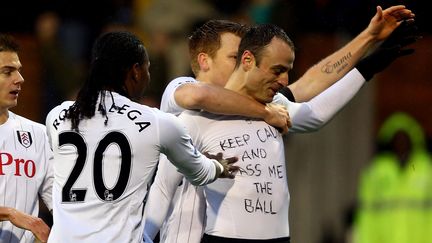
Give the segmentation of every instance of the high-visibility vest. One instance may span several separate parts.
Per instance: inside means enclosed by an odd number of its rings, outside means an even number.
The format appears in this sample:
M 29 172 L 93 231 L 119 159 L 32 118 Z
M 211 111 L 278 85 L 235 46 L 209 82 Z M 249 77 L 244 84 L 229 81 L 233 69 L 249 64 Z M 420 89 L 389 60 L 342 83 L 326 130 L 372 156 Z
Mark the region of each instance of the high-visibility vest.
M 422 130 L 414 120 L 404 114 L 398 113 L 387 121 L 380 131 L 380 139 L 388 142 L 397 131 L 404 130 L 409 136 L 413 145 L 412 152 L 405 167 L 401 167 L 395 154 L 388 152 L 378 154 L 373 160 L 371 164 L 361 175 L 359 186 L 359 205 L 354 224 L 354 243 L 432 243 L 432 163 L 431 156 L 427 153 Z

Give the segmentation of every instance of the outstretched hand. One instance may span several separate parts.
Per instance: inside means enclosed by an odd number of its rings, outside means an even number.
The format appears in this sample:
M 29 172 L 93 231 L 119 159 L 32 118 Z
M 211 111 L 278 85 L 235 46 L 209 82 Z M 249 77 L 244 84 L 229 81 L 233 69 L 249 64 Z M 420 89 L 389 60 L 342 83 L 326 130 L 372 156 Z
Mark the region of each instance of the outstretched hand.
M 415 15 L 412 11 L 408 9 L 403 5 L 393 6 L 388 8 L 384 10 L 379 6 L 377 6 L 377 12 L 371 20 L 367 29 L 370 35 L 377 41 L 382 41 L 386 39 L 402 22 L 413 22 Z
M 410 21 L 403 21 L 395 31 L 373 52 L 368 56 L 359 61 L 356 67 L 366 80 L 370 80 L 374 74 L 380 72 L 390 65 L 393 61 L 400 57 L 409 55 L 414 53 L 415 50 L 410 48 L 404 50 L 403 48 L 421 38 L 421 37 L 418 33 L 418 29 L 414 22 Z
M 223 167 L 225 169 L 221 172 L 219 172 L 219 178 L 228 178 L 232 179 L 235 177 L 235 173 L 239 170 L 240 167 L 232 164 L 238 161 L 238 158 L 236 157 L 232 157 L 223 159 L 223 154 L 221 153 L 214 155 L 207 153 L 202 153 L 208 158 L 217 160 Z

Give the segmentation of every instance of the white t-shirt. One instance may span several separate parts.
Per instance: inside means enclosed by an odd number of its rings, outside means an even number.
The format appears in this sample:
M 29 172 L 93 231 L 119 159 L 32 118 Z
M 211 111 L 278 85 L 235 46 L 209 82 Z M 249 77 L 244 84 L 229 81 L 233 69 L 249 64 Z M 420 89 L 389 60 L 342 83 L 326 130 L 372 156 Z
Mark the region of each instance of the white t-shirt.
M 211 184 L 204 187 L 206 202 L 206 214 L 207 218 L 205 232 L 211 235 L 233 238 L 254 239 L 267 239 L 285 237 L 289 236 L 288 217 L 289 197 L 286 173 L 283 139 L 278 131 L 263 121 L 250 120 L 242 117 L 227 116 L 217 115 L 205 112 L 185 111 L 180 116 L 189 129 L 194 128 L 190 133 L 195 142 L 195 146 L 201 151 L 215 154 L 222 152 L 226 157 L 236 156 L 240 160 L 235 164 L 241 167 L 234 180 L 226 179 L 220 179 Z
M 365 81 L 361 74 L 354 68 L 343 78 L 309 102 L 303 103 L 297 103 L 289 102 L 286 98 L 279 94 L 274 97 L 274 103 L 278 103 L 287 106 L 293 126 L 289 131 L 299 133 L 316 131 L 327 123 L 358 91 L 361 88 Z M 163 242 L 199 242 L 201 238 L 203 226 L 206 216 L 202 189 L 183 183 L 183 188 L 173 212 L 166 223 L 162 238 Z M 157 226 L 160 226 L 165 218 L 161 219 L 160 215 L 167 215 L 164 212 L 165 205 L 169 204 L 179 180 L 179 176 L 175 176 L 175 172 L 169 165 L 161 168 L 156 176 L 155 182 L 150 191 L 149 197 L 149 201 L 162 202 L 162 208 L 161 204 L 149 203 L 147 205 L 150 212 L 154 211 L 154 208 L 159 207 L 159 214 L 147 214 L 146 229 L 146 233 L 151 239 L 157 232 Z M 161 107 L 170 112 L 180 113 L 183 109 L 175 103 L 174 93 L 176 89 L 186 82 L 193 82 L 191 78 L 184 77 L 173 80 L 167 87 L 163 96 Z M 189 128 L 197 137 L 198 129 L 193 126 Z M 221 234 L 218 236 L 229 237 L 232 232 L 226 235 Z M 275 238 L 280 237 L 275 234 L 270 237 Z M 160 164 L 168 163 L 162 159 Z M 238 131 L 242 131 L 242 127 L 237 127 Z M 231 156 L 223 151 L 225 156 Z M 289 232 L 288 227 L 285 232 Z M 288 217 L 286 213 L 286 221 Z M 211 234 L 211 230 L 207 232 Z
M 51 161 L 52 155 L 46 134 L 46 127 L 9 111 L 9 118 L 4 124 L 0 125 L 0 206 L 11 207 L 34 216 L 38 216 L 39 208 L 39 195 L 42 199 L 49 209 L 52 210 L 52 192 L 53 174 Z M 33 242 L 34 238 L 33 233 L 14 226 L 8 221 L 0 221 L 0 242 Z
M 47 130 L 54 154 L 53 212 L 54 224 L 49 237 L 49 242 L 142 242 L 143 227 L 141 225 L 144 199 L 147 191 L 147 185 L 156 168 L 160 153 L 166 154 L 182 173 L 195 184 L 201 185 L 212 182 L 215 178 L 215 164 L 200 153 L 194 148 L 183 124 L 174 116 L 134 102 L 116 93 L 106 92 L 105 102 L 108 118 L 106 125 L 104 125 L 106 118 L 96 111 L 94 118 L 81 120 L 78 132 L 71 130 L 71 121 L 64 118 L 66 110 L 74 103 L 65 102 L 51 111 L 47 117 Z
M 240 160 L 235 164 L 241 167 L 234 180 L 221 179 L 203 187 L 206 201 L 206 210 L 205 233 L 211 235 L 230 238 L 249 239 L 270 239 L 286 237 L 290 236 L 288 219 L 289 199 L 289 194 L 286 173 L 286 166 L 283 140 L 281 135 L 276 129 L 264 122 L 236 116 L 228 116 L 218 115 L 206 112 L 186 111 L 179 116 L 190 131 L 191 136 L 198 150 L 212 154 L 222 153 L 227 157 L 237 156 Z M 272 102 L 284 105 L 287 109 L 292 122 L 291 133 L 311 132 L 317 130 L 326 124 L 354 95 L 366 81 L 356 69 L 350 72 L 343 79 L 308 102 L 302 103 L 294 103 L 289 101 L 283 96 L 277 93 Z

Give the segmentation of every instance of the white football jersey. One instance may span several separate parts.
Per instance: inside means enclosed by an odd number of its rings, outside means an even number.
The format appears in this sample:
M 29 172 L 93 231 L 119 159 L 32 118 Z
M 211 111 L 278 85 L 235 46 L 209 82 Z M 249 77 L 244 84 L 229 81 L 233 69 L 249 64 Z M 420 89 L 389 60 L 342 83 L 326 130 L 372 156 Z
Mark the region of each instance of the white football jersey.
M 0 206 L 11 207 L 34 216 L 38 216 L 39 208 L 39 195 L 50 210 L 52 209 L 52 188 L 53 178 L 52 165 L 50 159 L 52 155 L 46 134 L 46 127 L 9 111 L 9 118 L 4 124 L 0 125 Z M 0 221 L 0 242 L 9 242 L 13 243 L 18 242 L 33 242 L 34 238 L 33 233 L 14 226 L 8 221 Z
M 51 111 L 47 117 L 47 130 L 54 154 L 53 212 L 54 223 L 48 242 L 141 242 L 143 230 L 141 224 L 143 212 L 143 203 L 147 190 L 147 185 L 154 172 L 161 152 L 166 154 L 182 173 L 196 184 L 203 184 L 211 182 L 215 179 L 215 164 L 197 151 L 193 146 L 183 124 L 174 116 L 134 102 L 125 97 L 113 92 L 106 92 L 105 102 L 107 109 L 108 120 L 97 111 L 92 119 L 82 119 L 79 125 L 79 133 L 71 129 L 71 121 L 64 118 L 67 110 L 73 102 L 65 102 Z
M 177 89 L 181 86 L 185 84 L 192 83 L 197 83 L 198 81 L 192 77 L 178 77 L 170 82 L 165 89 L 161 99 L 161 102 L 160 109 L 165 112 L 173 114 L 178 116 L 179 114 L 185 110 L 183 107 L 179 106 L 175 100 L 174 94 Z
M 200 242 L 204 227 L 203 223 L 205 219 L 205 202 L 202 188 L 194 186 L 184 179 L 182 175 L 176 171 L 174 166 L 170 164 L 168 159 L 162 154 L 158 167 L 156 176 L 148 195 L 145 211 L 145 237 L 146 242 L 150 242 L 160 230 L 160 238 L 161 242 L 187 242 L 191 243 L 196 242 Z M 174 92 L 180 87 L 185 84 L 199 82 L 191 77 L 180 77 L 171 81 L 167 86 L 163 94 L 161 101 L 161 109 L 162 111 L 178 115 L 185 110 L 175 102 Z M 174 216 L 180 214 L 179 218 Z

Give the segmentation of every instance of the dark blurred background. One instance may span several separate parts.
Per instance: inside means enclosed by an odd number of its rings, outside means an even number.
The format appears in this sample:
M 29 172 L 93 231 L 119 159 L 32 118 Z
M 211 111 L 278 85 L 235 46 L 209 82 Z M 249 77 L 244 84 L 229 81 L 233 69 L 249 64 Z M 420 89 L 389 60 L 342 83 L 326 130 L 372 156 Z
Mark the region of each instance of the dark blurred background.
M 53 107 L 66 99 L 72 99 L 83 80 L 87 69 L 91 46 L 96 37 L 105 31 L 124 29 L 132 31 L 142 38 L 150 54 L 152 82 L 142 102 L 151 106 L 158 107 L 164 87 L 173 77 L 190 74 L 186 39 L 194 27 L 211 18 L 226 19 L 247 23 L 272 22 L 284 28 L 296 45 L 296 59 L 290 80 L 296 80 L 312 65 L 346 43 L 367 26 L 378 4 L 384 8 L 397 4 L 403 4 L 416 13 L 416 21 L 423 38 L 411 46 L 417 50 L 414 55 L 398 60 L 367 84 L 352 102 L 325 128 L 314 134 L 289 136 L 285 139 L 288 164 L 288 179 L 291 193 L 290 224 L 293 243 L 349 242 L 348 238 L 357 200 L 359 175 L 377 151 L 376 136 L 377 130 L 388 116 L 398 111 L 406 112 L 416 119 L 424 129 L 430 152 L 432 133 L 432 71 L 430 67 L 432 63 L 432 21 L 428 20 L 426 1 L 412 0 L 401 1 L 383 0 L 200 0 L 113 0 L 109 1 L 95 0 L 35 0 L 31 1 L 4 1 L 1 5 L 0 32 L 7 32 L 15 36 L 21 44 L 20 58 L 23 65 L 23 74 L 26 81 L 17 107 L 14 111 L 29 118 L 43 123 L 46 113 Z

